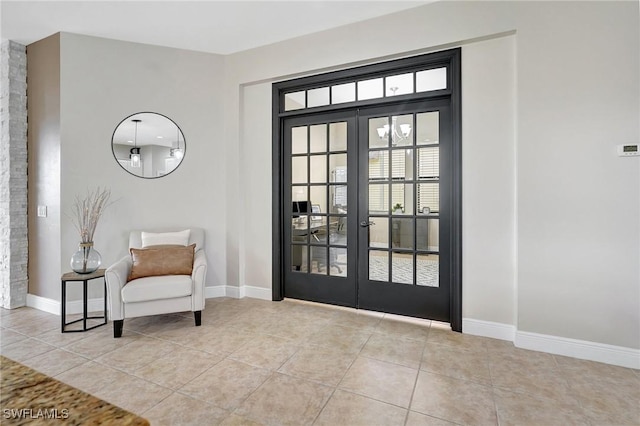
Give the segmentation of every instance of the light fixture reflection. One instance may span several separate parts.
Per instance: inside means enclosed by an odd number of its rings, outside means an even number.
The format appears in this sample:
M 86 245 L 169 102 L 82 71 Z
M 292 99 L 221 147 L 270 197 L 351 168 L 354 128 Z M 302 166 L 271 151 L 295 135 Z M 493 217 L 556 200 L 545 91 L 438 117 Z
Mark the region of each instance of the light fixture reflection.
M 170 156 L 180 160 L 182 159 L 184 155 L 184 151 L 180 147 L 180 130 L 176 125 L 177 143 L 177 148 L 171 148 L 170 151 Z
M 387 139 L 391 133 L 391 139 L 392 145 L 396 145 L 397 143 L 406 139 L 410 136 L 412 128 L 410 124 L 403 123 L 398 126 L 397 121 L 397 117 L 392 117 L 392 121 L 391 128 L 387 123 L 383 126 L 376 129 L 380 139 Z
M 141 163 L 140 148 L 137 147 L 137 139 L 138 123 L 142 121 L 139 119 L 134 119 L 132 120 L 135 124 L 134 147 L 130 151 L 130 159 L 132 168 L 141 168 Z

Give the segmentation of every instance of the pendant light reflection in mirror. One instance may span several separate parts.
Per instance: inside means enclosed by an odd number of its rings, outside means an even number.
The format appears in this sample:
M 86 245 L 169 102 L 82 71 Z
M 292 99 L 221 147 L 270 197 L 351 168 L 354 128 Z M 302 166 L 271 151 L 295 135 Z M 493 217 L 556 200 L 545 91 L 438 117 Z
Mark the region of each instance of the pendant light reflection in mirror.
M 161 114 L 152 112 L 140 112 L 124 118 L 115 128 L 112 138 L 112 149 L 115 160 L 124 170 L 133 175 L 144 178 L 157 178 L 165 176 L 176 170 L 183 160 L 186 153 L 186 141 L 183 133 L 179 126 L 171 119 Z

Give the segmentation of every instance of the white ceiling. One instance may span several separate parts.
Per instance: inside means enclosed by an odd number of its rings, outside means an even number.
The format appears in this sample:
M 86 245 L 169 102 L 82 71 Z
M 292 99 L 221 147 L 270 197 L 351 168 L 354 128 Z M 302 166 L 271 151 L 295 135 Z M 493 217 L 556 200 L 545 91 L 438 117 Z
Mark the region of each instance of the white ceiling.
M 26 45 L 61 31 L 135 42 L 222 54 L 228 54 L 388 14 L 429 3 L 434 0 L 402 1 L 311 1 L 99 1 L 95 0 L 73 1 L 37 1 L 21 0 L 13 1 L 1 0 L 0 4 L 1 10 L 1 37 Z

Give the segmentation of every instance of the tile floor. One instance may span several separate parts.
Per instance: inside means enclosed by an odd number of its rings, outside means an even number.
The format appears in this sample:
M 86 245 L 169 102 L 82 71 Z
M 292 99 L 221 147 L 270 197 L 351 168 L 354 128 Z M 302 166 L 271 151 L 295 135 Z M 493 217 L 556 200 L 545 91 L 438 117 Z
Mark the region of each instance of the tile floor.
M 152 425 L 454 425 L 640 425 L 640 371 L 520 349 L 507 342 L 455 333 L 440 323 L 295 301 L 271 302 L 258 299 L 208 299 L 200 327 L 195 327 L 191 313 L 140 318 L 125 320 L 123 338 L 113 339 L 111 324 L 83 333 L 60 333 L 59 317 L 32 309 L 0 310 L 1 354 L 149 419 Z

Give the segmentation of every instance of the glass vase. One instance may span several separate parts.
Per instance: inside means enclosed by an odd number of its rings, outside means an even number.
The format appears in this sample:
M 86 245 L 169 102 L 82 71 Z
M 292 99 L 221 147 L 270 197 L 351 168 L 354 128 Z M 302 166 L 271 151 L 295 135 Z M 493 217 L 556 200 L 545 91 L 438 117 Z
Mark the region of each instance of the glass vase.
M 78 251 L 71 257 L 70 265 L 73 271 L 79 274 L 88 274 L 96 271 L 101 264 L 101 256 L 98 251 L 93 248 L 93 242 L 88 242 L 84 243 L 80 243 Z

